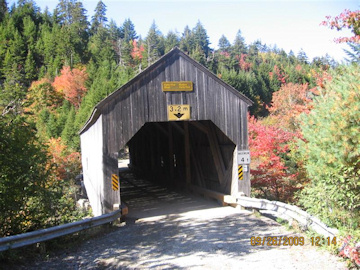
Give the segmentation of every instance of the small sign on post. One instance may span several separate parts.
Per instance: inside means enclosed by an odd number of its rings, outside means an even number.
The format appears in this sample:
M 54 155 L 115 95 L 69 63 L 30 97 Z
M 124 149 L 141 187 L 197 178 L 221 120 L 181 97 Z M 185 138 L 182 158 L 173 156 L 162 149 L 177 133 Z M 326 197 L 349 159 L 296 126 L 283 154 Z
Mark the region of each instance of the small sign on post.
M 246 150 L 241 150 L 243 151 L 238 151 L 238 164 L 250 164 L 251 161 L 250 156 L 250 151 Z
M 117 174 L 112 174 L 112 178 L 111 176 L 112 182 L 112 188 L 114 191 L 118 191 L 119 189 L 119 178 Z
M 189 120 L 190 118 L 190 105 L 168 105 L 168 120 L 170 121 Z

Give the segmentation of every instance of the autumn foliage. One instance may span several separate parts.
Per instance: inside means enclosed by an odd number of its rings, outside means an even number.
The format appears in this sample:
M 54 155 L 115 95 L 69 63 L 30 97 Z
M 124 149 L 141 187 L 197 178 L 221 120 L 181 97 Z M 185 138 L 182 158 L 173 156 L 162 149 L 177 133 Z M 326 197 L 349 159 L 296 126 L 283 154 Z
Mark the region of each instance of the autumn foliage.
M 345 28 L 346 29 L 350 29 L 353 34 L 353 36 L 349 37 L 341 37 L 334 40 L 338 43 L 346 43 L 344 42 L 360 43 L 360 10 L 352 11 L 345 9 L 341 14 L 335 17 L 327 16 L 326 17 L 327 20 L 322 22 L 321 25 L 327 26 L 331 28 L 331 29 L 335 29 L 339 31 Z
M 52 85 L 58 93 L 62 94 L 68 101 L 76 107 L 79 107 L 83 97 L 87 91 L 87 88 L 85 87 L 85 83 L 88 77 L 85 67 L 81 68 L 72 68 L 71 70 L 69 66 L 64 66 L 61 71 L 61 75 L 56 77 Z
M 299 128 L 298 123 L 298 118 L 301 113 L 309 113 L 312 107 L 312 102 L 311 98 L 312 93 L 307 84 L 299 84 L 289 83 L 281 86 L 280 90 L 273 94 L 273 100 L 272 105 L 269 109 L 271 116 L 277 120 L 276 122 L 284 128 L 294 131 Z
M 141 61 L 141 60 L 143 57 L 142 52 L 143 54 L 144 48 L 144 46 L 142 45 L 138 45 L 137 41 L 134 39 L 132 42 L 132 49 L 131 54 L 132 58 L 136 61 Z
M 290 150 L 289 145 L 296 136 L 295 134 L 273 126 L 267 126 L 253 117 L 249 117 L 249 142 L 252 159 L 251 169 L 252 177 L 251 183 L 257 196 L 264 197 L 268 199 L 286 201 L 290 200 L 294 192 L 299 189 L 295 182 L 296 174 L 290 173 L 283 159 Z
M 47 144 L 48 146 L 48 151 L 51 156 L 51 160 L 49 162 L 56 165 L 54 169 L 57 180 L 68 180 L 73 179 L 80 171 L 81 167 L 80 152 L 71 152 L 62 140 L 60 136 L 59 138 L 50 138 Z

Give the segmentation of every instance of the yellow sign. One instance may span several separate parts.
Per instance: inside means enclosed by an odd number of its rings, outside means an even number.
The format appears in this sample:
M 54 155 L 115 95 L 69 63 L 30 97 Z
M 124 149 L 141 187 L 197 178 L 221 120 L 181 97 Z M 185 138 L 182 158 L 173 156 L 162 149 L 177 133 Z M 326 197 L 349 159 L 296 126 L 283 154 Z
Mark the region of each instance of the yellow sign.
M 193 91 L 193 82 L 189 81 L 174 81 L 170 82 L 162 82 L 162 91 L 166 92 L 169 91 Z
M 111 176 L 112 182 L 112 189 L 115 191 L 119 190 L 119 178 L 117 174 L 112 174 L 112 178 Z
M 243 166 L 242 165 L 238 165 L 238 178 L 239 180 L 243 180 Z
M 168 105 L 168 120 L 170 121 L 189 120 L 190 118 L 190 105 Z

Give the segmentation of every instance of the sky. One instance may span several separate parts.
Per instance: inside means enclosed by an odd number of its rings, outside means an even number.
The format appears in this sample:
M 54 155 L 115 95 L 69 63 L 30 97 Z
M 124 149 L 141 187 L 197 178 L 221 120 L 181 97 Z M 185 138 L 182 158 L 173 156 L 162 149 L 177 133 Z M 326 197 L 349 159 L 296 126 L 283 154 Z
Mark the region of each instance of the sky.
M 311 61 L 315 56 L 323 56 L 327 53 L 337 61 L 342 61 L 346 55 L 343 50 L 349 48 L 344 44 L 337 44 L 333 41 L 336 37 L 352 35 L 349 30 L 339 32 L 320 25 L 327 15 L 334 17 L 340 14 L 345 9 L 360 10 L 360 0 L 280 0 L 276 1 L 266 0 L 227 0 L 223 1 L 213 0 L 147 0 L 103 0 L 107 8 L 107 17 L 109 21 L 113 18 L 119 27 L 128 18 L 134 23 L 137 34 L 145 38 L 153 21 L 155 22 L 161 32 L 165 35 L 171 30 L 181 35 L 185 27 L 194 28 L 199 20 L 208 33 L 211 48 L 217 48 L 219 39 L 223 35 L 232 43 L 238 30 L 240 29 L 247 45 L 259 39 L 264 44 L 276 46 L 280 49 L 284 49 L 288 54 L 292 50 L 296 55 L 302 48 Z M 47 5 L 51 14 L 58 2 L 57 0 L 34 0 L 43 12 Z M 87 11 L 89 21 L 92 16 L 98 0 L 82 0 L 84 7 Z M 9 6 L 17 0 L 7 0 Z

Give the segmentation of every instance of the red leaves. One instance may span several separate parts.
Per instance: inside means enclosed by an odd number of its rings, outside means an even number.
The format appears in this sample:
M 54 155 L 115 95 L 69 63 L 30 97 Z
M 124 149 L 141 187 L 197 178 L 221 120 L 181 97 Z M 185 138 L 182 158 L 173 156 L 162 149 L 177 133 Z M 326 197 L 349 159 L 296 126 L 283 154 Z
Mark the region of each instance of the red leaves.
M 252 63 L 246 62 L 246 60 L 247 54 L 244 54 L 242 53 L 239 59 L 239 66 L 241 70 L 248 71 L 251 69 L 252 65 Z
M 326 16 L 327 21 L 323 21 L 320 25 L 327 26 L 331 29 L 335 29 L 339 31 L 345 28 L 349 29 L 353 32 L 354 36 L 350 37 L 343 37 L 335 39 L 335 42 L 339 43 L 350 42 L 356 43 L 360 43 L 360 10 L 352 11 L 345 9 L 341 14 L 333 18 L 330 16 Z
M 359 242 L 355 244 L 355 242 L 351 243 L 352 241 L 351 242 L 352 237 L 350 235 L 341 240 L 343 241 L 343 242 L 342 246 L 339 251 L 339 256 L 348 258 L 352 261 L 358 266 L 360 266 L 360 242 Z
M 132 42 L 132 46 L 133 48 L 131 52 L 131 55 L 134 60 L 141 61 L 141 60 L 143 57 L 142 52 L 143 54 L 144 49 L 143 45 L 138 46 L 137 41 L 134 39 Z
M 69 66 L 64 66 L 61 71 L 61 75 L 55 78 L 54 82 L 52 84 L 56 91 L 60 93 L 71 103 L 78 108 L 80 104 L 83 97 L 87 91 L 87 88 L 85 87 L 85 83 L 88 77 L 86 72 L 86 68 L 75 68 L 71 70 Z
M 286 200 L 290 192 L 296 188 L 284 180 L 292 180 L 296 176 L 288 172 L 284 162 L 281 157 L 285 155 L 289 150 L 289 142 L 295 137 L 296 137 L 294 133 L 285 131 L 284 130 L 271 125 L 267 126 L 258 121 L 253 117 L 249 117 L 249 143 L 253 161 L 251 171 L 253 177 L 252 182 L 252 187 L 261 189 L 262 191 L 267 190 L 267 194 L 264 194 L 269 198 L 279 200 Z

